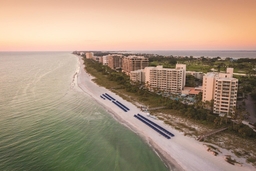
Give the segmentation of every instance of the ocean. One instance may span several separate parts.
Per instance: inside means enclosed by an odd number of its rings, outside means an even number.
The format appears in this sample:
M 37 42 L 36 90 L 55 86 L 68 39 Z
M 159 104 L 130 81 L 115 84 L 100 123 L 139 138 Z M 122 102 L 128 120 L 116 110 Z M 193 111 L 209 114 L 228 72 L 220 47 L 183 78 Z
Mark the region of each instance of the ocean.
M 74 82 L 73 78 L 78 66 L 78 58 L 70 52 L 0 52 L 0 171 L 66 171 L 132 171 L 162 171 L 169 170 L 164 163 L 154 151 L 142 138 L 112 117 L 104 107 L 100 105 L 91 97 L 80 90 Z

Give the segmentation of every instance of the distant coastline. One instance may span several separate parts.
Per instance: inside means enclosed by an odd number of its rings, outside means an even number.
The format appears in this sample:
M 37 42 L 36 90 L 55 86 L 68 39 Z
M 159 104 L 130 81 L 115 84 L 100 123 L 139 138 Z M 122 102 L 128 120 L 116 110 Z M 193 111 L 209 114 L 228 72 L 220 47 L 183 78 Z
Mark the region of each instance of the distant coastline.
M 152 133 L 152 130 L 134 119 L 134 113 L 139 113 L 146 116 L 146 113 L 137 106 L 132 103 L 125 100 L 110 90 L 100 86 L 95 83 L 92 79 L 93 77 L 87 73 L 84 69 L 84 65 L 82 59 L 82 57 L 78 57 L 80 64 L 80 71 L 77 76 L 78 82 L 79 87 L 85 92 L 90 94 L 94 99 L 107 108 L 108 111 L 120 122 L 125 121 L 125 125 L 126 125 L 138 134 L 149 143 L 164 162 L 166 164 L 170 167 L 170 166 L 174 166 L 178 170 L 202 170 L 202 171 L 206 169 L 214 171 L 219 170 L 240 170 L 248 171 L 253 169 L 253 166 L 243 161 L 241 166 L 237 165 L 230 164 L 224 160 L 226 155 L 230 156 L 235 159 L 238 157 L 229 151 L 218 147 L 221 151 L 217 157 L 208 151 L 205 145 L 194 138 L 187 136 L 178 130 L 173 127 L 167 125 L 161 120 L 156 120 L 155 122 L 175 134 L 175 138 L 172 138 L 172 140 L 164 139 L 157 134 Z M 99 96 L 106 92 L 128 106 L 131 110 L 124 115 L 113 104 L 101 99 Z
M 145 54 L 152 54 L 166 56 L 181 56 L 186 57 L 184 56 L 191 57 L 189 56 L 197 57 L 201 57 L 201 56 L 213 58 L 211 57 L 220 57 L 225 59 L 227 57 L 236 59 L 241 58 L 256 58 L 256 50 L 145 50 L 135 51 L 123 50 L 117 51 L 113 50 L 103 50 L 102 52 L 116 53 L 120 53 Z M 13 54 L 15 55 L 25 53 L 34 53 L 41 52 L 39 51 L 0 51 L 0 54 Z M 70 51 L 41 51 L 43 53 L 57 53 L 61 52 L 65 53 L 68 52 L 72 52 Z M 100 51 L 101 50 L 95 50 L 96 53 L 96 51 L 100 52 Z
M 182 50 L 158 50 L 160 51 L 155 50 L 151 51 L 150 50 L 148 51 L 122 51 L 122 53 L 133 53 L 150 54 L 154 54 L 158 55 L 169 56 L 173 55 L 174 56 L 186 56 L 191 57 L 189 56 L 198 57 L 202 57 L 200 56 L 209 57 L 215 57 L 228 58 L 226 57 L 238 59 L 239 58 L 256 58 L 256 50 Z

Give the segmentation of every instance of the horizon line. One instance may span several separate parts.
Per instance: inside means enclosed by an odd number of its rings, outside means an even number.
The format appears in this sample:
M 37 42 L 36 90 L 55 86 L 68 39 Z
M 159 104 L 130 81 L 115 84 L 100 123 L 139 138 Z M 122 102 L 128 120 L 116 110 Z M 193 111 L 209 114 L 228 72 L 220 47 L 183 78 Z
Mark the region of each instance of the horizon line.
M 3 50 L 0 50 L 0 52 L 69 52 L 80 51 L 97 52 L 136 52 L 149 51 L 147 52 L 156 51 L 244 51 L 251 52 L 249 51 L 255 52 L 256 50 L 256 49 L 252 50 L 254 49 L 248 50 L 250 49 L 241 49 L 237 50 L 231 49 L 223 49 L 215 50 L 217 49 L 211 50 L 212 49 L 206 50 L 189 50 L 191 49 L 183 50 L 175 50 L 171 49 L 173 50 L 11 50 L 7 51 Z

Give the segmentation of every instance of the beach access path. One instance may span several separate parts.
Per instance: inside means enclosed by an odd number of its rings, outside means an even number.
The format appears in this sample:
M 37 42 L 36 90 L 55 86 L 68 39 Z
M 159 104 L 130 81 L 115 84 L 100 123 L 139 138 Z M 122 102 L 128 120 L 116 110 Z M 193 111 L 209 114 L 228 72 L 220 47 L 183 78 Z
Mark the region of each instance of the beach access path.
M 100 104 L 121 123 L 125 125 L 138 134 L 157 151 L 163 160 L 169 165 L 175 165 L 177 170 L 196 171 L 241 171 L 251 171 L 256 169 L 244 161 L 243 166 L 229 164 L 225 160 L 225 155 L 230 155 L 236 160 L 236 156 L 228 150 L 221 149 L 222 153 L 216 156 L 211 153 L 207 151 L 207 147 L 202 143 L 204 142 L 199 142 L 193 138 L 186 136 L 181 132 L 175 129 L 170 126 L 165 124 L 160 120 L 148 118 L 169 131 L 175 135 L 175 137 L 171 137 L 171 140 L 166 138 L 139 120 L 134 117 L 134 115 L 139 113 L 143 116 L 147 117 L 145 113 L 131 103 L 123 99 L 109 90 L 103 87 L 98 86 L 97 84 L 92 81 L 93 77 L 84 70 L 84 66 L 82 57 L 78 56 L 78 64 L 77 85 L 82 91 L 90 96 L 94 99 Z M 100 97 L 103 93 L 107 93 L 111 96 L 116 99 L 130 109 L 129 111 L 125 112 L 112 102 L 106 99 L 105 100 Z

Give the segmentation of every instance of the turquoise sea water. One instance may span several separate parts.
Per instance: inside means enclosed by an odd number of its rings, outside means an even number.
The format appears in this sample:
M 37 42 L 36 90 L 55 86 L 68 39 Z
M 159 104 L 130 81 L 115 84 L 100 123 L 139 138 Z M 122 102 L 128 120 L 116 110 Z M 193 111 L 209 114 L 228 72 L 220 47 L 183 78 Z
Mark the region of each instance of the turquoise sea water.
M 162 171 L 169 170 L 157 155 L 138 135 L 119 123 L 101 106 L 90 97 L 81 91 L 74 85 L 72 81 L 78 65 L 77 61 L 77 57 L 67 52 L 0 52 L 0 170 L 13 171 L 25 170 L 40 171 L 64 170 L 71 171 L 114 171 Z

